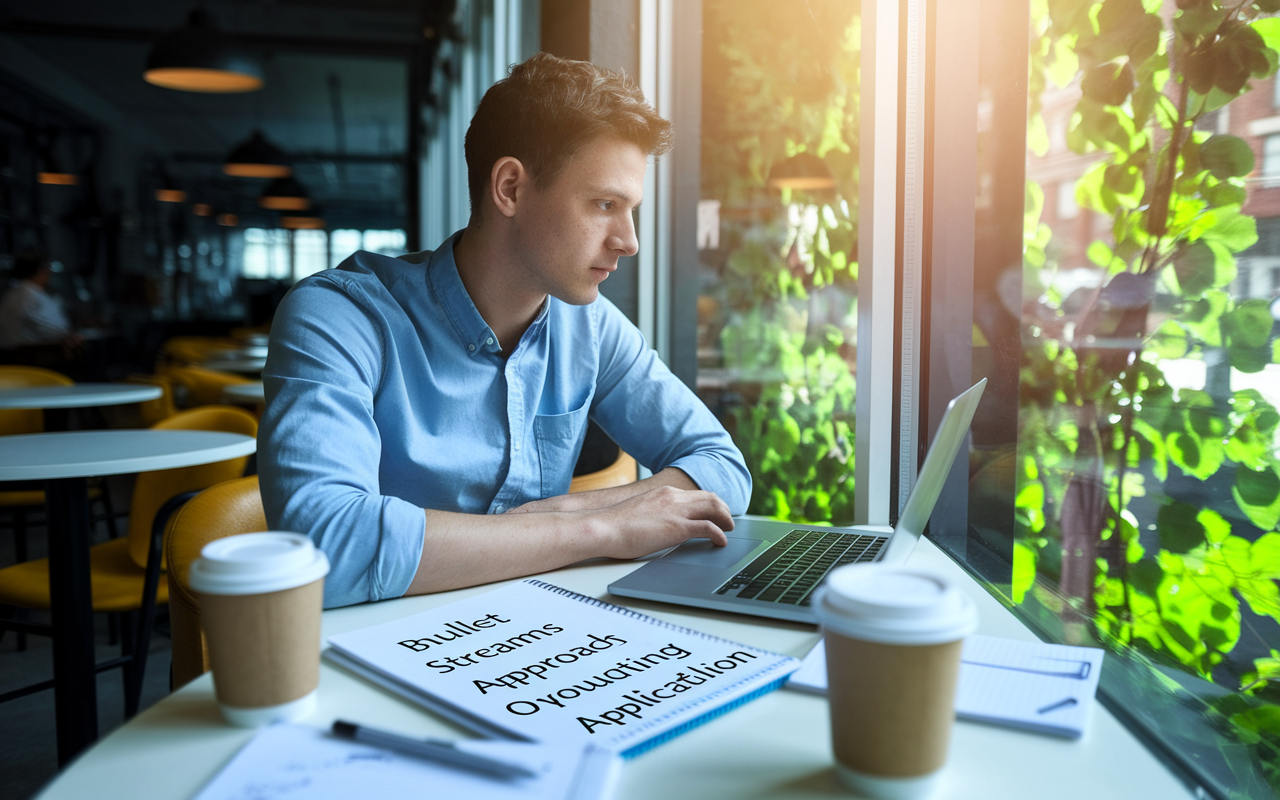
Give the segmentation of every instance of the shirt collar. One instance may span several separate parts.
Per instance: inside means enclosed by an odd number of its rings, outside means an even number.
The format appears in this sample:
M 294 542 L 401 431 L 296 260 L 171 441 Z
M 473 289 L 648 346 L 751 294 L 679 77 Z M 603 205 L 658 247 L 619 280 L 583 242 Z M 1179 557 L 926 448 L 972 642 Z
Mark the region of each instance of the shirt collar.
M 473 356 L 481 352 L 500 354 L 502 349 L 497 337 L 476 308 L 459 275 L 453 253 L 454 246 L 465 231 L 458 231 L 451 236 L 433 252 L 428 262 L 427 271 L 428 282 L 433 293 L 443 309 L 467 354 Z M 545 325 L 551 300 L 548 296 L 525 336 L 537 334 Z

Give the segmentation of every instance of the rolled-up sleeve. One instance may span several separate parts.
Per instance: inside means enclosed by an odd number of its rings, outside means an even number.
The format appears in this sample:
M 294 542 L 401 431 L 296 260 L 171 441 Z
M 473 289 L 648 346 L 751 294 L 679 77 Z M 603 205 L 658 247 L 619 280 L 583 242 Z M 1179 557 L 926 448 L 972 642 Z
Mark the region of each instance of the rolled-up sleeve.
M 745 513 L 751 494 L 751 477 L 743 457 L 726 430 L 694 392 L 677 378 L 646 343 L 637 329 L 607 299 L 599 298 L 593 305 L 600 359 L 592 416 L 605 432 L 637 461 L 655 473 L 671 466 L 684 471 L 701 489 L 717 494 L 735 515 Z
M 268 362 L 264 375 L 266 407 L 260 430 L 259 465 L 262 499 L 271 529 L 301 532 L 309 536 L 331 561 L 325 588 L 326 608 L 403 596 L 417 570 L 424 542 L 424 510 L 402 499 L 379 493 L 379 472 L 383 436 L 374 420 L 374 397 L 384 368 L 381 332 L 374 315 L 330 278 L 316 278 L 298 284 L 284 299 L 273 322 Z

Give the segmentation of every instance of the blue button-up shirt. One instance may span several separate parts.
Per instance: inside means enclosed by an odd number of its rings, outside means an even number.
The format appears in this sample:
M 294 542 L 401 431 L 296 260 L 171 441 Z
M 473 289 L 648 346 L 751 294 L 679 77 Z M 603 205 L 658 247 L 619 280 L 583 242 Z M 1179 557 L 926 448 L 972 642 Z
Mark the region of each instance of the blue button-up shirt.
M 735 514 L 745 512 L 752 482 L 740 452 L 707 407 L 671 373 L 630 322 L 605 297 L 578 307 L 550 298 L 508 357 L 472 302 L 452 259 L 457 233 L 436 251 L 395 258 L 360 251 L 335 268 L 300 281 L 286 296 L 275 316 L 264 378 L 267 404 L 260 431 L 259 465 L 263 504 L 272 529 L 306 532 L 328 556 L 332 567 L 325 586 L 326 608 L 402 596 L 407 590 L 423 556 L 425 508 L 468 513 L 499 513 L 529 501 L 566 493 L 590 417 L 641 464 L 656 472 L 671 465 L 685 471 L 697 485 L 720 496 Z

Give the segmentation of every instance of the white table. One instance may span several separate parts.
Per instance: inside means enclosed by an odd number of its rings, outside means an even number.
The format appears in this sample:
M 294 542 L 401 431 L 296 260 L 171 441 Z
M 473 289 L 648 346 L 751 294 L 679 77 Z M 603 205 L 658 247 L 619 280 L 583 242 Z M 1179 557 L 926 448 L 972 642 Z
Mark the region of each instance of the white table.
M 768 694 L 626 763 L 616 797 L 704 800 L 708 798 L 788 798 L 851 797 L 836 782 L 831 764 L 826 700 L 784 689 Z M 947 771 L 939 798 L 1078 800 L 1082 798 L 1189 798 L 1193 796 L 1106 710 L 1095 703 L 1090 728 L 1082 740 L 1071 741 L 969 722 L 956 723 Z M 192 797 L 253 734 L 222 723 L 215 705 L 211 677 L 207 674 L 149 708 L 96 745 L 46 787 L 41 800 L 78 800 L 83 797 L 175 800 Z M 543 577 L 561 586 L 612 601 L 679 624 L 790 655 L 803 656 L 819 639 L 814 627 L 605 596 L 606 585 L 636 567 L 630 563 L 598 562 L 559 570 Z M 340 669 L 322 661 L 318 711 L 306 722 L 324 727 L 341 717 L 421 736 L 467 737 L 466 732 Z M 324 634 L 331 635 L 422 611 L 494 588 L 483 587 L 327 611 L 323 618 Z M 918 546 L 909 563 L 945 571 L 967 585 L 979 608 L 982 633 L 1026 640 L 1036 637 L 930 542 Z
M 79 383 L 69 386 L 49 386 L 0 389 L 0 409 L 45 409 L 45 431 L 59 431 L 67 429 L 66 410 L 73 408 L 94 407 L 143 402 L 159 398 L 163 391 L 157 386 L 105 383 Z
M 265 403 L 265 393 L 263 381 L 257 381 L 248 383 L 227 385 L 223 390 L 223 399 L 227 402 L 254 405 L 260 405 Z
M 0 481 L 45 480 L 48 528 L 50 532 L 49 570 L 54 659 L 55 702 L 59 764 L 66 764 L 97 738 L 97 713 L 93 613 L 89 566 L 90 524 L 86 478 L 199 465 L 241 457 L 256 451 L 255 438 L 221 431 L 149 430 L 82 431 L 0 436 Z
M 245 374 L 259 374 L 266 366 L 266 357 L 224 357 L 220 355 L 203 362 L 200 366 L 212 370 Z

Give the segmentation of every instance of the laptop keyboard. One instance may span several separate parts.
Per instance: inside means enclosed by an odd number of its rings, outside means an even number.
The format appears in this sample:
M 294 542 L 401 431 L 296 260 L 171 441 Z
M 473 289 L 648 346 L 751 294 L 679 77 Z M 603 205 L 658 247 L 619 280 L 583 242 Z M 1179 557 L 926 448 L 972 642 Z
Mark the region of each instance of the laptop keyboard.
M 739 588 L 736 598 L 805 606 L 810 604 L 812 591 L 819 585 L 828 572 L 837 567 L 852 563 L 873 561 L 879 554 L 888 537 L 833 531 L 827 532 L 796 530 L 787 534 L 740 572 L 716 590 L 716 594 L 725 594 Z

